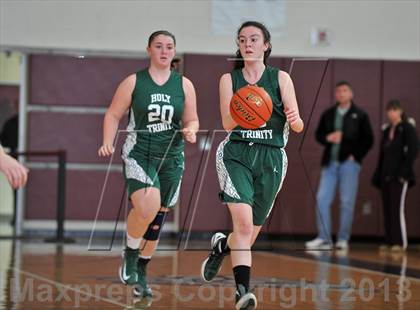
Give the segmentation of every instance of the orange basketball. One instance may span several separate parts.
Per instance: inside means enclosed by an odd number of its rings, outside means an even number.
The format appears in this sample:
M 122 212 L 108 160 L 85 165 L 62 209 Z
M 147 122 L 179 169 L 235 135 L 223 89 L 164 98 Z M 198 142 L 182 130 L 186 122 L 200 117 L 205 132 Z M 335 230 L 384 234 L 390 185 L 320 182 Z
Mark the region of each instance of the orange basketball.
M 247 129 L 255 129 L 260 127 L 266 123 L 270 119 L 273 108 L 271 98 L 264 88 L 261 87 L 248 85 L 237 90 L 232 97 L 230 104 L 230 112 L 233 119 L 240 126 Z

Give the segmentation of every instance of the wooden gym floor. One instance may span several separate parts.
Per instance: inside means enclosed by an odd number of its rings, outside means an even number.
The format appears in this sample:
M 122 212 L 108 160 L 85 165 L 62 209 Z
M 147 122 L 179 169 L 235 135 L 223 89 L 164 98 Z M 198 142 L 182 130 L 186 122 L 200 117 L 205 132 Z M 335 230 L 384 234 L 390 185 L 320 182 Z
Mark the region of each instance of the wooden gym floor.
M 116 272 L 121 261 L 121 247 L 115 247 L 110 251 L 87 251 L 87 241 L 62 246 L 38 241 L 18 241 L 4 238 L 0 243 L 0 309 L 188 309 L 234 309 L 233 301 L 234 285 L 229 257 L 225 261 L 219 276 L 211 283 L 204 283 L 200 278 L 199 273 L 202 260 L 207 256 L 208 241 L 191 242 L 188 250 L 176 250 L 175 242 L 162 242 L 159 250 L 149 266 L 149 281 L 154 291 L 154 298 L 147 300 L 136 300 L 132 297 L 131 288 L 121 285 Z M 252 286 L 259 302 L 258 309 L 393 309 L 420 310 L 420 250 L 413 246 L 407 253 L 379 253 L 377 246 L 354 244 L 347 253 L 325 251 L 308 253 L 302 250 L 303 243 L 272 243 L 268 245 L 258 244 L 259 251 L 253 252 Z

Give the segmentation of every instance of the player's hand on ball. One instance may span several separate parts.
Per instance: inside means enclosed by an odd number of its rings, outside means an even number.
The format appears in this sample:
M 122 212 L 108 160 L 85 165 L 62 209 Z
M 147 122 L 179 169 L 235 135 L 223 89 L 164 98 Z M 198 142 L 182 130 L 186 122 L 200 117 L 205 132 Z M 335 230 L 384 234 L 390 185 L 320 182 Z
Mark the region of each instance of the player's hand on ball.
M 187 128 L 183 128 L 182 130 L 185 140 L 191 143 L 196 143 L 196 130 L 194 130 L 190 128 L 186 127 Z
M 113 154 L 115 150 L 113 146 L 112 145 L 104 144 L 99 148 L 98 153 L 99 156 L 104 157 L 109 156 Z

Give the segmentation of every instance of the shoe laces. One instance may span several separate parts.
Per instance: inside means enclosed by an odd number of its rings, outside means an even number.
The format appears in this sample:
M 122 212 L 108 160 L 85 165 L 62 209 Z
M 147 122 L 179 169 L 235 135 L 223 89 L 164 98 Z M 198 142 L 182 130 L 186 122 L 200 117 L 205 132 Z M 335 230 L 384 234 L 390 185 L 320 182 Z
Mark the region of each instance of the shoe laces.
M 222 252 L 217 251 L 219 250 L 214 249 L 213 250 L 210 254 L 209 256 L 212 257 L 219 258 L 224 256 L 226 254 Z

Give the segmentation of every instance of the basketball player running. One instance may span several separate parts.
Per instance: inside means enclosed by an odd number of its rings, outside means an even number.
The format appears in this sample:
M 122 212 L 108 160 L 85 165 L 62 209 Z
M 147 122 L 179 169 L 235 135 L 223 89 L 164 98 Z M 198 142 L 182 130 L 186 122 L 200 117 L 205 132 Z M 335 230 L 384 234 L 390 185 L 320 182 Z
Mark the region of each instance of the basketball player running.
M 226 255 L 230 254 L 236 286 L 236 309 L 255 309 L 257 305 L 256 297 L 250 290 L 251 248 L 264 222 L 270 213 L 285 176 L 287 167 L 287 157 L 284 149 L 288 140 L 289 125 L 294 132 L 302 132 L 304 125 L 300 117 L 293 84 L 291 78 L 286 72 L 266 65 L 266 61 L 271 52 L 270 33 L 263 24 L 249 20 L 240 26 L 237 35 L 237 42 L 239 49 L 237 53 L 238 60 L 233 71 L 222 76 L 220 82 L 220 105 L 223 127 L 229 132 L 227 137 L 218 147 L 216 158 L 217 172 L 221 189 L 220 198 L 228 207 L 233 221 L 233 232 L 226 236 L 221 233 L 216 233 L 211 240 L 212 251 L 202 265 L 201 274 L 205 281 L 211 281 L 217 274 Z M 273 113 L 267 123 L 257 130 L 246 130 L 235 123 L 230 114 L 230 101 L 235 91 L 249 84 L 263 87 L 271 97 L 273 104 Z M 270 134 L 257 133 L 263 131 Z
M 146 267 L 155 251 L 167 212 L 174 207 L 178 199 L 184 167 L 184 139 L 191 143 L 195 143 L 199 125 L 196 107 L 196 94 L 191 81 L 170 69 L 171 62 L 175 55 L 175 47 L 176 43 L 174 35 L 167 31 L 155 31 L 149 38 L 147 50 L 150 60 L 149 67 L 127 77 L 118 87 L 104 118 L 103 143 L 98 152 L 100 156 L 110 156 L 114 151 L 113 144 L 120 120 L 129 109 L 128 133 L 122 153 L 127 191 L 133 207 L 127 216 L 127 243 L 123 256 L 123 263 L 119 271 L 121 281 L 125 284 L 134 285 L 134 294 L 139 297 L 149 297 L 153 295 L 146 279 Z

